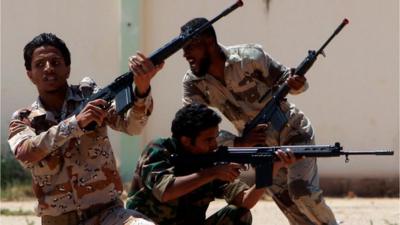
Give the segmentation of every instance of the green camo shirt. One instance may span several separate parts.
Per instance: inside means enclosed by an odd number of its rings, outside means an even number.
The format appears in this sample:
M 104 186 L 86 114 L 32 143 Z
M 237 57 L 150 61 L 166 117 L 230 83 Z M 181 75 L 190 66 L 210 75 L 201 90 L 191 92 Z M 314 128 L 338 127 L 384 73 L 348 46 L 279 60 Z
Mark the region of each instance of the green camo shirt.
M 205 220 L 206 211 L 210 202 L 217 198 L 223 198 L 229 203 L 240 193 L 249 188 L 246 184 L 238 180 L 234 182 L 230 183 L 219 181 L 214 181 L 204 185 L 198 189 L 177 199 L 163 203 L 160 200 L 168 185 L 174 182 L 176 176 L 179 176 L 176 172 L 174 167 L 169 160 L 171 154 L 183 151 L 176 139 L 170 138 L 166 139 L 160 138 L 149 143 L 143 152 L 137 166 L 134 176 L 131 191 L 127 203 L 127 208 L 136 210 L 146 215 L 160 225 L 166 224 L 170 225 L 187 224 L 202 224 Z M 194 172 L 199 169 L 192 170 L 189 168 L 185 173 L 180 175 L 186 175 Z

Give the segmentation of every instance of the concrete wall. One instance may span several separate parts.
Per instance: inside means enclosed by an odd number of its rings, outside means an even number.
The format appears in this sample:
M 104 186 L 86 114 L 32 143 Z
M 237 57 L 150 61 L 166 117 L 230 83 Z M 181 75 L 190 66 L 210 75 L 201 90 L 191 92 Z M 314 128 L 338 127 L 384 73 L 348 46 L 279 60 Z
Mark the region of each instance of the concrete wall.
M 245 5 L 214 24 L 220 41 L 226 45 L 245 43 L 260 43 L 275 58 L 284 64 L 294 67 L 304 59 L 308 49 L 317 49 L 330 35 L 345 16 L 351 21 L 326 49 L 327 58 L 320 57 L 307 75 L 311 87 L 305 94 L 289 97 L 311 119 L 316 130 L 318 144 L 331 144 L 338 141 L 348 149 L 364 149 L 387 148 L 397 152 L 394 157 L 352 157 L 349 164 L 345 164 L 343 158 L 318 160 L 322 177 L 398 177 L 399 149 L 399 2 L 395 0 L 378 1 L 374 0 L 272 0 L 268 12 L 263 0 L 247 0 Z M 34 36 L 41 32 L 54 32 L 66 41 L 72 53 L 72 72 L 70 82 L 75 84 L 83 75 L 91 75 L 101 85 L 105 85 L 122 72 L 125 59 L 120 49 L 127 47 L 119 41 L 128 34 L 120 31 L 120 23 L 130 12 L 135 13 L 135 9 L 121 11 L 120 1 L 97 0 L 74 1 L 62 0 L 55 1 L 47 0 L 24 1 L 20 0 L 3 0 L 1 15 L 2 22 L 1 35 L 1 119 L 2 143 L 5 141 L 8 118 L 14 110 L 31 103 L 36 97 L 36 91 L 26 77 L 23 65 L 22 48 Z M 147 0 L 138 2 L 141 12 L 139 21 L 132 21 L 131 32 L 139 32 L 139 48 L 143 53 L 149 54 L 176 36 L 182 24 L 194 17 L 205 17 L 210 19 L 234 2 L 233 0 L 167 0 Z M 182 89 L 181 84 L 182 76 L 188 67 L 180 52 L 168 59 L 164 69 L 153 81 L 154 112 L 140 142 L 142 146 L 153 138 L 170 135 L 169 128 L 174 114 L 181 106 Z M 115 148 L 133 148 L 128 141 L 120 145 L 120 136 L 113 134 L 112 139 Z M 224 120 L 222 127 L 234 131 L 230 123 Z
M 370 0 L 353 0 L 349 1 L 331 0 L 272 0 L 268 12 L 264 1 L 260 0 L 244 1 L 244 6 L 214 24 L 220 42 L 225 45 L 244 43 L 260 43 L 276 59 L 286 65 L 295 67 L 305 58 L 308 49 L 318 49 L 345 17 L 351 21 L 326 49 L 327 58 L 320 57 L 307 75 L 311 88 L 302 95 L 289 97 L 312 121 L 316 131 L 317 144 L 332 144 L 339 141 L 346 149 L 355 149 L 360 150 L 385 148 L 394 150 L 396 154 L 392 157 L 352 157 L 349 164 L 344 164 L 344 158 L 319 160 L 321 176 L 356 177 L 397 177 L 399 161 L 398 157 L 399 147 L 399 3 L 395 0 L 380 1 Z M 177 35 L 182 24 L 194 17 L 205 17 L 210 19 L 234 2 L 230 0 L 215 1 L 211 0 L 196 1 L 178 0 L 161 1 L 148 0 L 143 3 L 144 12 L 142 36 L 144 40 L 143 46 L 144 52 L 150 53 Z M 182 76 L 188 67 L 180 52 L 167 60 L 164 70 L 153 80 L 153 92 L 155 103 L 154 111 L 146 130 L 143 140 L 149 140 L 158 136 L 169 136 L 170 121 L 181 104 L 182 89 L 181 84 Z M 232 127 L 226 120 L 222 127 L 233 131 Z
M 23 57 L 23 47 L 35 36 L 43 32 L 49 32 L 54 33 L 65 41 L 71 52 L 71 74 L 69 82 L 75 85 L 85 76 L 91 76 L 99 85 L 103 86 L 112 81 L 120 72 L 120 27 L 121 13 L 119 1 L 97 0 L 74 1 L 64 0 L 53 1 L 49 0 L 36 0 L 32 1 L 16 0 L 1 0 L 1 7 L 1 80 L 1 135 L 2 147 L 6 144 L 7 128 L 11 114 L 17 109 L 30 105 L 37 97 L 37 91 L 26 75 Z M 119 136 L 112 134 L 112 141 L 115 148 L 119 148 Z M 125 70 L 127 67 L 127 59 L 125 59 Z

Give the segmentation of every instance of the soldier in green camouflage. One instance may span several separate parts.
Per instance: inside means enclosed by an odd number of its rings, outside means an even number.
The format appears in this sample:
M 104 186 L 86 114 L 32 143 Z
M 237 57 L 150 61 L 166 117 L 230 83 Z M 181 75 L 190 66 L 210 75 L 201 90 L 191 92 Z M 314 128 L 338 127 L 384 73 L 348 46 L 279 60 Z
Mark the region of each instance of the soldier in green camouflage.
M 203 154 L 217 149 L 218 125 L 221 119 L 216 112 L 201 104 L 191 104 L 184 107 L 177 112 L 171 126 L 172 137 L 156 139 L 147 145 L 140 158 L 133 178 L 132 187 L 127 203 L 127 208 L 139 211 L 161 225 L 239 225 L 251 224 L 251 215 L 250 210 L 263 195 L 265 189 L 257 189 L 253 186 L 249 188 L 246 184 L 237 179 L 243 166 L 235 163 L 214 166 L 206 168 L 185 168 L 184 171 L 177 170 L 170 160 L 171 154 Z M 209 205 L 216 198 L 224 198 L 228 205 L 206 219 L 206 211 Z M 277 171 L 280 167 L 289 165 L 295 161 L 294 155 L 278 151 L 277 155 L 282 161 L 274 164 L 274 171 Z
M 282 130 L 277 131 L 269 124 L 260 124 L 245 136 L 241 135 L 246 123 L 252 120 L 271 99 L 274 88 L 278 84 L 286 81 L 291 89 L 290 94 L 298 94 L 307 89 L 308 85 L 304 76 L 293 75 L 291 70 L 278 62 L 265 53 L 261 46 L 256 44 L 245 44 L 227 47 L 218 44 L 215 32 L 212 25 L 183 48 L 184 55 L 191 69 L 186 72 L 183 81 L 184 94 L 183 99 L 184 104 L 195 102 L 202 103 L 220 110 L 238 131 L 239 137 L 226 131 L 221 132 L 218 139 L 220 144 L 228 146 L 271 146 L 305 144 L 315 144 L 313 129 L 309 120 L 296 106 L 285 100 L 280 103 L 281 110 L 289 120 Z M 274 180 L 274 185 L 266 189 L 271 193 L 274 200 L 289 220 L 291 225 L 316 224 L 326 224 L 333 225 L 337 224 L 331 209 L 326 205 L 319 186 L 316 158 L 308 158 L 293 165 L 288 169 L 282 169 Z M 207 19 L 197 18 L 190 21 L 181 28 L 182 33 L 189 32 L 206 23 Z
M 114 102 L 109 108 L 103 107 L 108 103 L 101 98 L 90 102 L 75 116 L 74 112 L 84 100 L 99 89 L 93 80 L 89 78 L 84 78 L 79 85 L 68 85 L 71 60 L 69 51 L 64 42 L 55 35 L 50 33 L 42 33 L 36 37 L 25 46 L 24 53 L 25 65 L 28 77 L 38 90 L 39 97 L 31 106 L 17 111 L 13 115 L 9 127 L 9 137 L 8 141 L 13 152 L 22 165 L 31 171 L 33 191 L 38 201 L 36 212 L 41 217 L 43 225 L 75 225 L 79 224 L 102 225 L 116 224 L 118 225 L 153 224 L 141 214 L 132 210 L 126 210 L 120 197 L 124 189 L 117 169 L 115 158 L 107 132 L 107 127 L 132 135 L 140 133 L 152 111 L 152 99 L 150 91 L 150 81 L 160 68 L 155 68 L 147 58 L 140 54 L 131 57 L 129 61 L 130 68 L 135 74 L 135 102 L 125 115 L 121 116 L 116 113 Z M 93 121 L 97 123 L 97 127 L 93 130 L 88 130 L 84 128 Z

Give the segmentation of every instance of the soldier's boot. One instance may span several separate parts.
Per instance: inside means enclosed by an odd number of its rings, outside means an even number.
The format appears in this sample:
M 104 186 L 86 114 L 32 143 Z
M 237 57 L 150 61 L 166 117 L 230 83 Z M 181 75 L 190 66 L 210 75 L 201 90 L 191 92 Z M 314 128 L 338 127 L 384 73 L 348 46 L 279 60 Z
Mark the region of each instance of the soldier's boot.
M 232 205 L 228 205 L 215 213 L 208 218 L 206 220 L 205 225 L 251 225 L 252 223 L 252 216 L 250 210 Z

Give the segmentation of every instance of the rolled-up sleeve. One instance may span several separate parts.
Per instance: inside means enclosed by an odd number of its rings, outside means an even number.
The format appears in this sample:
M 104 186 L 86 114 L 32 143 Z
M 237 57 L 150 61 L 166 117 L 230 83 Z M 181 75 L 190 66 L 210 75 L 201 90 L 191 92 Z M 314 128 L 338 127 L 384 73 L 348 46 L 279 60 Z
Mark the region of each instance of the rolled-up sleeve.
M 249 187 L 249 186 L 243 182 L 237 179 L 234 182 L 230 183 L 224 187 L 223 194 L 224 192 L 224 196 L 223 196 L 227 203 L 232 203 L 235 198 L 244 191 L 250 188 Z
M 145 151 L 150 151 L 142 155 L 146 155 L 146 158 L 141 160 L 143 163 L 141 167 L 140 173 L 143 183 L 143 185 L 153 193 L 154 197 L 161 201 L 162 197 L 164 194 L 168 186 L 175 181 L 174 171 L 174 167 L 169 162 L 166 157 L 170 154 L 164 149 L 154 149 L 158 147 L 154 147 Z
M 175 182 L 175 176 L 171 174 L 164 174 L 166 175 L 162 176 L 158 182 L 154 183 L 152 190 L 152 192 L 155 197 L 158 201 L 161 201 L 164 194 L 168 186 Z

